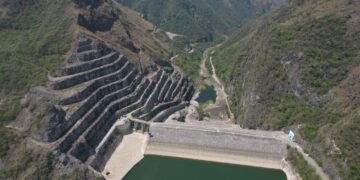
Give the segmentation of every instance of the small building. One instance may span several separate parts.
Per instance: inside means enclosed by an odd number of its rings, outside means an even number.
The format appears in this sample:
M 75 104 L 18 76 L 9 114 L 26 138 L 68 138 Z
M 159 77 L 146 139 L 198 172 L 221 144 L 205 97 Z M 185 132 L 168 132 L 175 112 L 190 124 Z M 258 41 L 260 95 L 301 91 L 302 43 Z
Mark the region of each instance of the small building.
M 289 135 L 288 133 L 288 138 L 290 141 L 294 141 L 295 136 L 294 132 L 290 130 Z

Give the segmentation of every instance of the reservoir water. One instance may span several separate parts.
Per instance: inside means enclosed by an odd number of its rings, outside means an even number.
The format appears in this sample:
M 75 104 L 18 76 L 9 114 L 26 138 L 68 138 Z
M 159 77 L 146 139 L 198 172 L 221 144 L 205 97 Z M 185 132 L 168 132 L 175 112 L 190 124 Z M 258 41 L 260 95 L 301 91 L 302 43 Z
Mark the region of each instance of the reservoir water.
M 224 164 L 202 161 L 198 161 L 185 159 L 175 158 L 156 156 L 145 156 L 145 158 L 130 171 L 124 179 L 125 180 L 286 180 L 286 176 L 284 172 L 280 170 L 257 168 L 253 167 Z
M 212 86 L 206 85 L 205 88 L 202 89 L 200 93 L 198 98 L 196 100 L 199 104 L 203 104 L 208 102 L 210 101 L 215 102 L 216 100 L 216 96 L 217 98 L 216 92 L 214 86 Z

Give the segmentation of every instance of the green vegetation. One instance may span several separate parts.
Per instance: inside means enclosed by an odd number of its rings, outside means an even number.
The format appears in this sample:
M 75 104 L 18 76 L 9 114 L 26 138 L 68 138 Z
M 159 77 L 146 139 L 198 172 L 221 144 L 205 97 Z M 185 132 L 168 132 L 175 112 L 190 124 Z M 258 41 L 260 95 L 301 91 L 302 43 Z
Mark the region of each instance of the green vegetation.
M 283 127 L 287 127 L 297 123 L 297 124 L 306 123 L 305 127 L 303 128 L 301 132 L 304 139 L 310 142 L 313 142 L 317 136 L 318 130 L 321 126 L 329 123 L 334 124 L 339 120 L 339 115 L 325 108 L 321 108 L 309 107 L 297 99 L 292 92 L 288 92 L 286 96 L 284 96 L 281 102 L 279 102 L 277 110 L 279 113 L 279 121 L 275 124 L 275 129 L 282 129 Z
M 188 77 L 194 81 L 198 79 L 199 77 L 199 66 L 202 56 L 202 51 L 198 50 L 197 50 L 192 53 L 185 53 L 181 54 L 175 59 L 174 64 L 178 66 L 180 69 L 184 71 L 184 72 Z
M 69 29 L 75 18 L 67 10 L 68 0 L 62 0 L 55 3 L 47 3 L 47 1 L 27 2 L 25 7 L 17 8 L 8 12 L 6 16 L 0 19 L 1 23 L 0 32 L 0 56 L 2 60 L 0 66 L 0 72 L 1 94 L 13 94 L 26 92 L 30 87 L 38 85 L 45 82 L 47 73 L 52 71 L 63 62 L 63 56 L 70 48 L 72 34 Z
M 308 125 L 306 125 L 302 132 L 303 134 L 304 139 L 305 139 L 311 142 L 312 141 L 314 140 L 312 139 L 315 139 L 317 135 L 319 127 L 318 125 L 310 124 Z
M 52 71 L 61 64 L 64 60 L 63 56 L 70 48 L 72 33 L 69 29 L 75 19 L 68 10 L 68 0 L 60 0 L 55 2 L 43 0 L 38 1 L 27 1 L 17 7 L 13 7 L 7 11 L 7 14 L 0 18 L 0 108 L 0 157 L 6 156 L 7 152 L 10 148 L 10 145 L 18 143 L 21 136 L 17 135 L 4 127 L 8 123 L 14 120 L 21 110 L 20 100 L 29 88 L 43 84 L 47 81 L 47 74 Z
M 0 154 L 1 162 L 5 164 L 0 170 L 0 179 L 21 179 L 25 178 L 32 179 L 84 179 L 88 178 L 82 169 L 75 167 L 74 172 L 70 172 L 67 176 L 59 169 L 55 168 L 55 161 L 50 149 L 46 147 L 31 146 L 28 138 L 30 132 L 19 132 L 4 127 L 14 120 L 15 120 L 22 108 L 26 107 L 31 111 L 35 110 L 38 111 L 38 107 L 32 104 L 21 104 L 20 101 L 30 88 L 45 84 L 47 80 L 47 75 L 59 67 L 64 61 L 64 55 L 70 50 L 73 34 L 73 26 L 76 22 L 76 16 L 71 9 L 71 0 L 59 0 L 55 1 L 43 0 L 31 0 L 12 3 L 14 6 L 8 9 L 6 15 L 0 17 L 0 123 Z M 44 126 L 41 121 L 44 112 L 34 112 L 34 123 L 30 126 L 31 130 L 38 130 Z M 44 107 L 46 113 L 46 104 L 39 105 Z M 3 1 L 0 1 L 0 9 L 2 6 Z
M 296 170 L 300 175 L 302 179 L 303 180 L 317 180 L 321 179 L 316 173 L 315 169 L 312 168 L 303 157 L 297 150 L 293 148 L 289 148 L 288 150 L 288 154 L 287 159 L 290 163 Z
M 228 78 L 231 73 L 235 63 L 234 60 L 238 57 L 246 53 L 247 48 L 247 44 L 243 42 L 244 43 L 238 43 L 231 46 L 225 49 L 220 49 L 213 54 L 213 63 L 216 68 L 217 72 L 218 75 L 220 79 L 225 80 Z
M 349 76 L 350 72 L 359 67 L 360 48 L 359 23 L 359 4 L 354 1 L 342 0 L 312 1 L 306 0 L 292 0 L 268 16 L 248 26 L 229 38 L 222 47 L 216 49 L 213 59 L 218 75 L 227 85 L 231 98 L 231 107 L 239 123 L 246 127 L 280 130 L 290 126 L 299 128 L 299 139 L 306 139 L 305 146 L 312 156 L 329 171 L 333 170 L 331 178 L 339 176 L 345 179 L 360 179 L 360 155 L 358 151 L 360 144 L 360 116 L 359 83 L 358 78 L 360 73 L 356 71 Z M 25 138 L 27 134 L 17 132 L 4 127 L 16 118 L 22 108 L 27 105 L 21 104 L 20 100 L 29 89 L 46 83 L 48 74 L 54 71 L 64 60 L 64 56 L 70 49 L 76 17 L 73 13 L 73 9 L 69 6 L 70 0 L 33 0 L 17 2 L 9 9 L 2 7 L 4 3 L 12 0 L 0 0 L 0 159 L 7 167 L 0 170 L 0 179 L 19 179 L 23 171 L 31 171 L 30 179 L 50 179 L 52 159 L 48 152 L 36 151 L 27 148 Z M 206 48 L 215 44 L 221 37 L 270 9 L 271 4 L 247 4 L 249 1 L 183 0 L 140 0 L 134 1 L 118 0 L 126 5 L 143 13 L 145 18 L 165 30 L 185 35 L 169 42 L 179 56 L 173 61 L 194 81 L 200 81 L 198 71 L 203 52 Z M 297 169 L 304 179 L 318 179 L 296 150 L 290 149 L 288 159 Z M 33 113 L 37 116 L 31 130 L 38 130 L 42 128 L 41 121 L 36 121 L 44 115 Z M 182 49 L 186 45 L 195 42 L 195 52 L 185 54 Z M 202 106 L 197 109 L 200 119 L 204 119 L 207 115 Z M 114 40 L 119 34 L 115 33 L 107 38 Z M 144 34 L 145 30 L 134 34 Z M 129 24 L 119 23 L 124 26 Z
M 232 0 L 227 1 L 209 0 L 180 0 L 131 0 L 133 1 L 125 0 L 119 0 L 117 1 L 144 14 L 144 18 L 150 21 L 154 24 L 167 31 L 173 32 L 184 35 L 197 42 L 208 42 L 217 38 L 217 36 L 225 33 L 229 33 L 254 18 L 270 10 L 273 2 L 261 3 Z M 281 1 L 273 1 L 277 3 Z
M 302 2 L 294 0 L 281 7 L 260 22 L 248 25 L 232 36 L 217 50 L 213 57 L 213 63 L 216 67 L 218 76 L 226 83 L 231 97 L 230 102 L 231 108 L 239 123 L 248 128 L 259 128 L 280 130 L 287 127 L 300 127 L 298 132 L 301 139 L 306 140 L 304 146 L 320 165 L 321 163 L 332 178 L 339 176 L 345 179 L 355 179 L 359 177 L 359 171 L 360 157 L 357 151 L 360 144 L 355 139 L 359 138 L 358 127 L 358 115 L 360 105 L 358 96 L 359 90 L 358 72 L 360 52 L 360 38 L 357 34 L 359 27 L 359 19 L 355 18 L 359 8 L 359 4 L 352 4 L 344 0 L 321 1 L 310 3 L 306 0 Z M 339 8 L 333 8 L 336 2 Z
M 346 35 L 347 29 L 346 24 L 347 20 L 345 17 L 337 15 L 330 15 L 315 19 L 309 18 L 303 23 L 288 27 L 277 25 L 273 32 L 274 36 L 271 42 L 274 49 L 279 51 L 279 55 L 286 51 L 304 52 L 305 59 L 303 63 L 301 63 L 302 79 L 309 85 L 314 88 L 316 93 L 321 94 L 327 93 L 329 89 L 345 78 L 348 72 L 348 70 L 356 60 L 357 47 L 352 44 L 356 43 Z
M 359 179 L 360 177 L 360 154 L 358 153 L 358 149 L 360 146 L 360 139 L 357 137 L 360 137 L 360 116 L 358 115 L 354 115 L 356 116 L 352 117 L 353 121 L 351 121 L 345 125 L 341 128 L 339 128 L 337 133 L 338 135 L 336 140 L 341 148 L 341 158 L 346 158 L 349 162 L 348 161 L 349 166 L 348 169 L 342 171 L 342 175 L 347 179 Z
M 200 79 L 199 72 L 199 68 L 203 53 L 206 48 L 211 46 L 214 45 L 214 41 L 213 43 L 199 43 L 193 44 L 194 51 L 192 53 L 184 52 L 181 48 L 180 50 L 176 43 L 187 41 L 186 40 L 182 38 L 178 39 L 178 36 L 172 43 L 172 47 L 178 55 L 179 56 L 174 59 L 173 63 L 177 66 L 194 82 L 199 81 Z
M 205 119 L 203 118 L 209 117 L 209 114 L 204 111 L 203 105 L 200 105 L 200 106 L 196 108 L 197 114 L 198 112 L 199 120 L 201 121 Z
M 47 179 L 51 178 L 50 175 L 51 170 L 52 172 L 53 165 L 52 167 L 53 159 L 53 158 L 51 154 L 47 154 L 43 155 L 41 150 L 36 150 L 39 152 L 34 152 L 33 150 L 29 149 L 24 146 L 21 147 L 16 150 L 17 156 L 13 163 L 7 165 L 6 171 L 0 171 L 0 178 L 7 178 L 18 179 L 22 178 L 22 173 L 26 171 L 28 168 L 36 172 L 30 176 L 33 178 L 38 179 Z M 39 159 L 39 161 L 34 161 L 34 159 Z
M 287 94 L 282 100 L 279 104 L 278 111 L 279 111 L 281 115 L 280 122 L 277 123 L 277 129 L 280 129 L 287 126 L 293 125 L 295 122 L 299 123 L 308 121 L 309 119 L 313 119 L 317 117 L 321 111 L 322 110 L 318 109 L 309 108 L 300 102 L 298 100 L 293 94 L 292 92 L 288 92 Z

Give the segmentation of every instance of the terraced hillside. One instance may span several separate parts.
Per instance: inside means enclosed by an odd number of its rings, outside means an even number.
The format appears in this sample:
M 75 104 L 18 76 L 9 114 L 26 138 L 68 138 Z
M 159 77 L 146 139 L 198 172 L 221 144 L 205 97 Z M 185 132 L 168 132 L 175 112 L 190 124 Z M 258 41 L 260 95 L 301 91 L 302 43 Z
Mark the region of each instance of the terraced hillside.
M 86 179 L 94 179 L 102 168 L 129 128 L 121 132 L 114 126 L 119 118 L 127 114 L 148 121 L 162 122 L 173 112 L 183 109 L 191 98 L 194 90 L 188 79 L 174 69 L 170 63 L 166 61 L 170 53 L 168 46 L 158 39 L 162 34 L 152 33 L 153 25 L 140 17 L 137 13 L 109 0 L 72 0 L 50 1 L 46 0 L 34 1 L 13 1 L 5 0 L 0 2 L 1 18 L 0 32 L 1 36 L 0 51 L 0 117 L 1 149 L 0 179 L 21 179 L 25 178 L 36 179 L 67 179 L 71 178 Z M 63 17 L 56 21 L 52 21 L 56 17 Z
M 59 106 L 58 112 L 53 114 L 54 117 L 61 117 L 56 124 L 43 140 L 51 142 L 56 141 L 60 141 L 57 150 L 72 156 L 84 163 L 92 165 L 96 169 L 101 171 L 107 159 L 103 157 L 110 157 L 112 151 L 121 141 L 122 136 L 119 134 L 110 141 L 101 143 L 117 120 L 124 115 L 131 114 L 135 117 L 148 121 L 163 122 L 167 117 L 175 112 L 184 108 L 191 99 L 195 89 L 190 85 L 188 80 L 176 71 L 170 66 L 165 66 L 151 65 L 142 70 L 132 63 L 124 56 L 101 43 L 96 42 L 82 35 L 78 35 L 78 39 L 76 52 L 69 59 L 69 65 L 57 71 L 56 76 L 51 78 L 52 82 L 50 86 L 52 87 L 53 91 L 47 93 L 54 93 L 54 97 L 58 97 L 57 101 Z

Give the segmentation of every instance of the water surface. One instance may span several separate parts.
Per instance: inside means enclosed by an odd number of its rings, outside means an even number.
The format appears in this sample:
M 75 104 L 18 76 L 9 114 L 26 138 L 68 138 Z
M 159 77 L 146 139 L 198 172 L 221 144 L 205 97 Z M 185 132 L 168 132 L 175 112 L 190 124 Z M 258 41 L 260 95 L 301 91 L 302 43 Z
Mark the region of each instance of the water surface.
M 130 171 L 124 179 L 125 180 L 286 180 L 286 176 L 284 172 L 279 170 L 267 169 L 244 166 L 240 166 L 234 165 L 192 160 L 176 158 L 165 157 L 155 156 L 145 156 L 145 158 Z
M 217 94 L 216 93 L 214 86 L 212 86 L 206 85 L 205 88 L 202 89 L 200 93 L 198 98 L 196 100 L 198 103 L 203 104 L 208 102 L 211 101 L 215 103 L 216 101 Z

